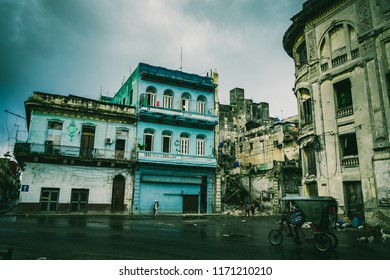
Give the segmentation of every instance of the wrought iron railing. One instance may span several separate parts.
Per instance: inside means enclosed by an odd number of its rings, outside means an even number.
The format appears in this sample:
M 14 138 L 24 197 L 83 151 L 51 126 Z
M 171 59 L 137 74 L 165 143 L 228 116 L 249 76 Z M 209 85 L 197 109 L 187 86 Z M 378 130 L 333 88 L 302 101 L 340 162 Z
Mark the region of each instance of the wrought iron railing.
M 150 151 L 138 151 L 138 161 L 150 161 L 157 162 L 162 163 L 160 162 L 175 164 L 179 163 L 182 165 L 197 165 L 204 166 L 202 165 L 211 166 L 216 166 L 216 157 L 210 156 L 201 156 L 182 154 L 166 153 Z
M 118 160 L 131 161 L 135 160 L 135 151 L 127 151 L 111 149 L 97 148 L 82 147 L 61 145 L 48 144 L 26 143 L 15 143 L 15 155 L 23 155 L 21 154 L 29 155 L 43 155 L 57 157 L 75 157 L 87 159 L 107 159 Z

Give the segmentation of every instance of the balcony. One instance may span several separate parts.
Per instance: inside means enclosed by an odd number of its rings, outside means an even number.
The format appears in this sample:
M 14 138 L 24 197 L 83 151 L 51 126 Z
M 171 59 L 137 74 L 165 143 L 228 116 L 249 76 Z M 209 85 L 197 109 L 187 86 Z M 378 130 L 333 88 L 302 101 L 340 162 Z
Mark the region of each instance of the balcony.
M 216 158 L 211 156 L 200 156 L 190 155 L 178 154 L 166 153 L 150 151 L 138 151 L 138 162 L 151 163 L 165 164 L 180 165 L 192 166 L 197 167 L 216 167 Z
M 347 54 L 342 54 L 344 55 L 341 55 L 333 59 L 332 60 L 332 66 L 334 67 L 338 66 L 347 62 Z
M 337 109 L 337 118 L 340 118 L 350 116 L 354 114 L 353 110 L 353 106 L 348 106 L 350 107 L 341 108 Z
M 144 105 L 140 105 L 139 112 L 139 116 L 141 120 L 146 121 L 165 122 L 163 123 L 170 124 L 186 126 L 191 126 L 195 125 L 196 127 L 207 128 L 211 129 L 218 124 L 218 116 L 214 114 L 213 109 L 207 113 L 203 114 L 195 112 L 161 107 L 155 106 Z
M 342 166 L 346 168 L 355 167 L 359 166 L 359 157 L 357 156 L 349 156 L 347 157 L 343 157 L 342 160 Z
M 60 145 L 47 144 L 25 143 L 16 143 L 14 153 L 18 160 L 27 161 L 39 161 L 55 163 L 58 162 L 75 164 L 90 165 L 104 166 L 127 165 L 132 162 L 135 162 L 135 152 L 131 151 L 114 150 L 110 149 L 90 148 Z

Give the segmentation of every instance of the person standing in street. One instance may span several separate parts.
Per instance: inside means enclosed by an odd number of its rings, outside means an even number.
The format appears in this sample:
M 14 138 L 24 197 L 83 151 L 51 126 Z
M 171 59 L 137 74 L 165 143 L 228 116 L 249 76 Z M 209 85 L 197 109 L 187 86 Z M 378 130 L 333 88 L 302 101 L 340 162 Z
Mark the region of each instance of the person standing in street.
M 250 208 L 252 219 L 254 219 L 255 210 L 255 206 L 254 203 L 251 203 Z
M 153 211 L 153 217 L 155 218 L 157 216 L 158 212 L 159 203 L 156 199 L 154 202 Z
M 247 216 L 250 220 L 251 219 L 250 214 L 250 205 L 248 201 L 244 206 L 245 216 L 244 215 L 245 219 Z

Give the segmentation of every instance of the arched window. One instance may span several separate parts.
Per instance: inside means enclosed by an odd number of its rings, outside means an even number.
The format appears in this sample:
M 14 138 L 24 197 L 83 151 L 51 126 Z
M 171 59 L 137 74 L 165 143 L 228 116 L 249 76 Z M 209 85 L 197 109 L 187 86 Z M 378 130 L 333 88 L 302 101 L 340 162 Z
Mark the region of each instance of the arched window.
M 181 110 L 185 111 L 189 111 L 190 109 L 190 95 L 187 93 L 183 93 L 181 99 Z
M 354 27 L 350 24 L 346 22 L 341 23 L 333 24 L 323 36 L 320 42 L 319 52 L 321 63 L 321 70 L 326 71 L 332 67 L 336 67 L 347 62 L 349 60 L 359 57 L 359 48 L 356 31 Z
M 200 95 L 197 99 L 197 112 L 203 114 L 205 114 L 205 106 L 206 104 L 205 97 L 201 96 Z
M 143 101 L 143 105 L 146 106 L 155 106 L 156 100 L 156 92 L 157 92 L 155 88 L 153 87 L 149 87 L 146 89 L 146 93 Z
M 180 153 L 183 154 L 189 154 L 189 143 L 190 145 L 189 139 L 189 135 L 185 133 L 182 133 L 180 136 Z
M 308 62 L 307 55 L 307 50 L 306 43 L 304 40 L 298 47 L 296 51 L 296 63 L 298 68 L 302 67 L 304 65 Z
M 150 129 L 145 129 L 144 132 L 144 150 L 147 151 L 153 151 L 154 141 L 154 130 Z
M 162 136 L 162 152 L 165 153 L 171 153 L 171 145 L 172 133 L 169 131 L 163 131 Z
M 197 137 L 196 144 L 196 148 L 197 146 L 196 151 L 198 156 L 204 156 L 205 154 L 205 137 L 202 135 L 198 135 Z
M 171 90 L 167 90 L 164 92 L 163 99 L 163 107 L 166 108 L 172 109 L 173 99 L 173 92 Z

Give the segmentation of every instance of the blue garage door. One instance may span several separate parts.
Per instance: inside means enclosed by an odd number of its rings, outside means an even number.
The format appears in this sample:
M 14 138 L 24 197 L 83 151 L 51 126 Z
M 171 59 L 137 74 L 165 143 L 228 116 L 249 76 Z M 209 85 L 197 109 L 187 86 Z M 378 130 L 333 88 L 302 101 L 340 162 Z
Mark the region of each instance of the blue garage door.
M 159 213 L 183 213 L 183 196 L 192 196 L 192 203 L 190 207 L 192 213 L 193 212 L 194 196 L 198 197 L 200 190 L 200 185 L 196 185 L 188 184 L 184 185 L 168 183 L 162 183 L 142 182 L 140 189 L 140 214 L 153 214 L 153 206 L 155 200 L 159 201 Z

